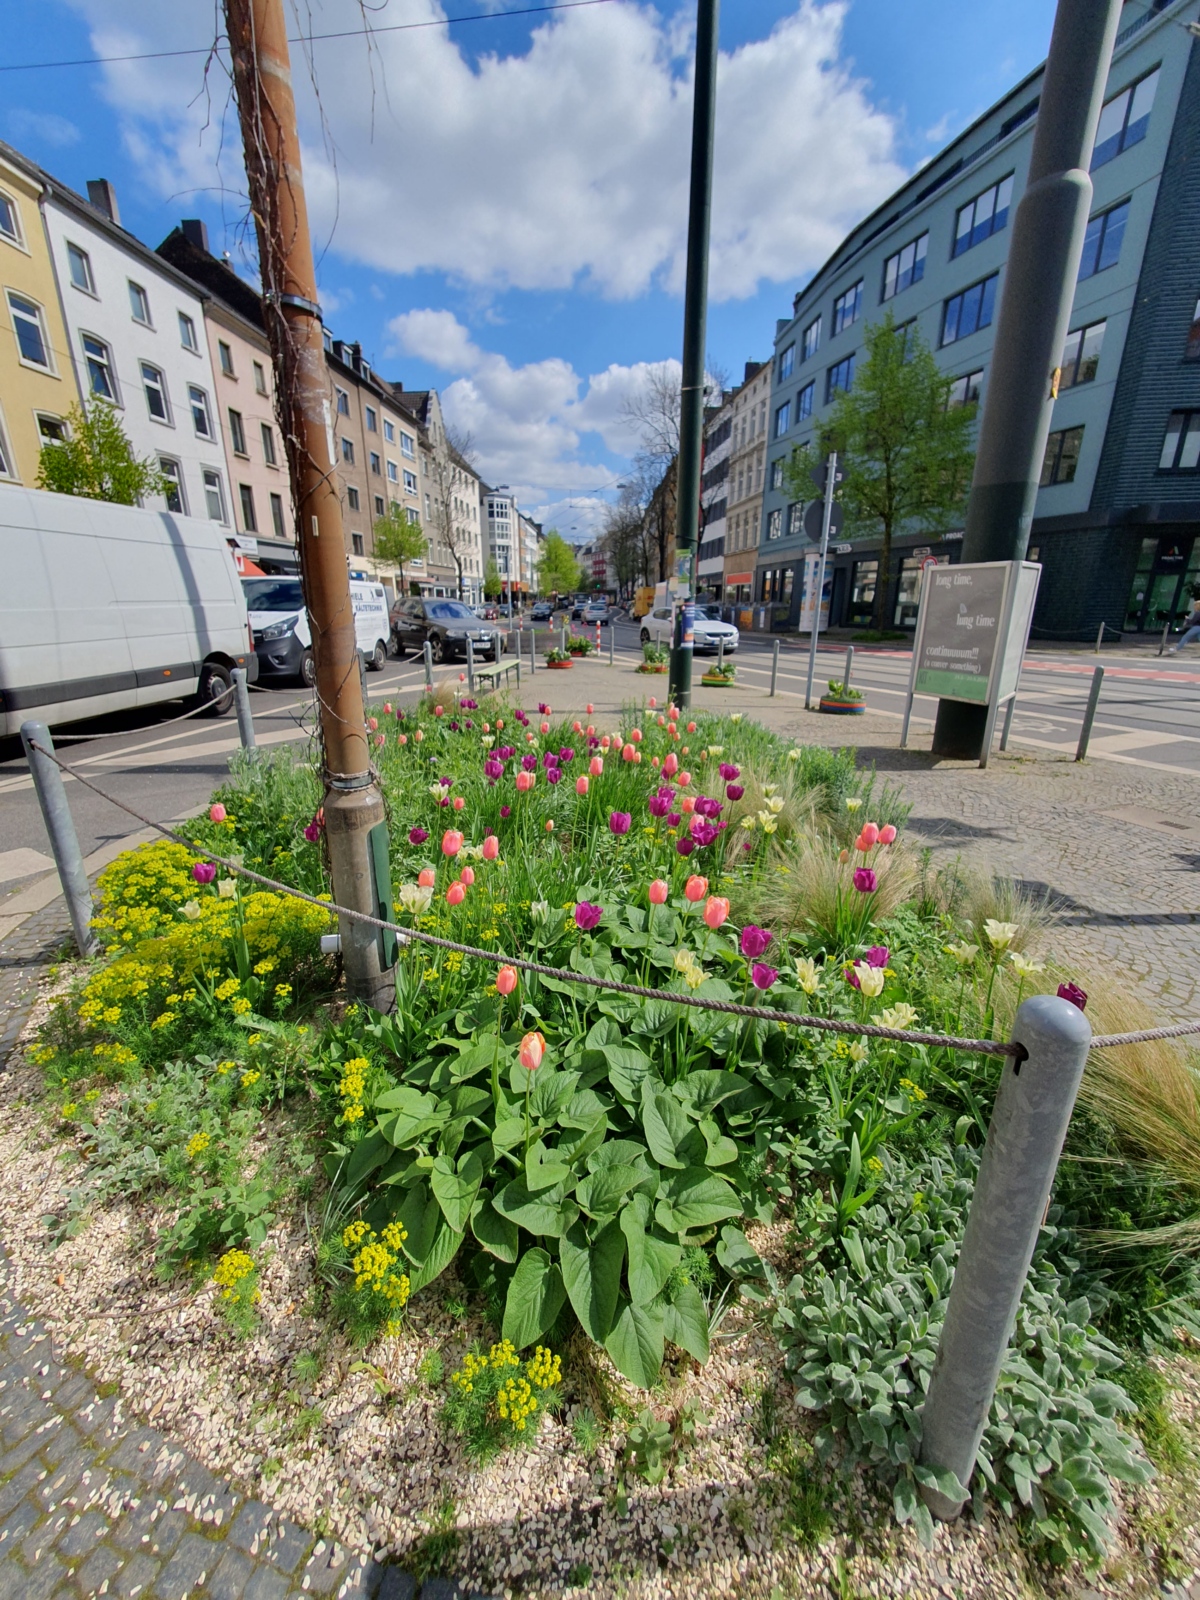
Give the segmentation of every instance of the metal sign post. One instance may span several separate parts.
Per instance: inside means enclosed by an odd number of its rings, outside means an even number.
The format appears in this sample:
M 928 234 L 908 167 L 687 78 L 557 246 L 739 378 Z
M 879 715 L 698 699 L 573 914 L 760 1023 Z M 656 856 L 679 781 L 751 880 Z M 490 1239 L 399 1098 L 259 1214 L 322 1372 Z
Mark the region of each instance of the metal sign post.
M 839 477 L 837 470 L 838 452 L 832 451 L 827 458 L 824 475 L 824 492 L 820 554 L 813 600 L 812 625 L 810 635 L 810 650 L 805 699 L 805 709 L 811 709 L 812 693 L 815 670 L 817 646 L 820 624 L 825 572 L 834 502 L 835 487 Z

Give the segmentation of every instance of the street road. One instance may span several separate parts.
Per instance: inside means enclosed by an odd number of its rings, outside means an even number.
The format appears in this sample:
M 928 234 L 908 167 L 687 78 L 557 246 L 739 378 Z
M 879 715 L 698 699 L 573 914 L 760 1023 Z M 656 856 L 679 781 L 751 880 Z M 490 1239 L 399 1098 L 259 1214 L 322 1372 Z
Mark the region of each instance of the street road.
M 225 774 L 238 742 L 235 718 L 198 718 L 170 725 L 182 706 L 172 703 L 57 729 L 57 750 L 100 786 L 153 819 L 167 821 L 195 813 Z M 1175 658 L 1106 653 L 1103 691 L 1091 741 L 1091 758 L 1200 774 L 1200 652 Z M 1095 660 L 1089 655 L 1036 650 L 1026 659 L 1011 739 L 1016 744 L 1073 755 Z M 45 834 L 19 740 L 0 740 L 0 897 L 49 866 Z M 911 656 L 904 648 L 856 649 L 851 681 L 864 690 L 871 709 L 899 719 L 903 710 Z M 310 740 L 314 725 L 311 697 L 300 688 L 284 686 L 251 694 L 259 747 Z M 139 823 L 69 778 L 67 789 L 85 857 L 138 829 Z M 367 676 L 370 698 L 405 702 L 422 690 L 423 668 L 409 659 Z M 770 640 L 745 636 L 737 658 L 739 684 L 763 694 L 769 688 L 772 647 Z M 806 640 L 782 640 L 777 695 L 803 705 L 808 657 Z M 819 649 L 814 688 L 818 693 L 828 679 L 842 677 L 845 647 Z M 637 626 L 618 622 L 614 642 L 619 664 L 629 667 L 640 653 Z M 914 727 L 929 727 L 936 707 L 931 697 L 919 697 L 914 708 Z M 546 680 L 523 682 L 525 702 L 534 701 Z M 613 705 L 635 689 L 623 676 Z M 539 654 L 552 641 L 548 630 L 539 630 Z M 608 628 L 602 632 L 601 660 L 608 658 Z

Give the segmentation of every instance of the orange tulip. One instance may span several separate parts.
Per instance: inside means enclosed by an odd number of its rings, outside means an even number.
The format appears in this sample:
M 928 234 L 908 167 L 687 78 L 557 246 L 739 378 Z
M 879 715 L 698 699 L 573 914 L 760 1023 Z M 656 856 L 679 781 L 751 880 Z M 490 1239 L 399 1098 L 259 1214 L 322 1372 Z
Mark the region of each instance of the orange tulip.
M 728 899 L 711 895 L 706 902 L 703 914 L 703 919 L 708 927 L 714 931 L 720 928 L 728 917 L 730 909 L 730 903 Z
M 466 804 L 465 798 L 461 796 L 455 796 L 452 803 L 454 811 L 460 811 L 464 809 Z
M 407 744 L 408 738 L 406 734 L 400 733 L 398 736 L 398 744 L 403 747 Z
M 696 722 L 688 722 L 686 731 L 690 734 L 696 733 Z
M 518 792 L 527 792 L 534 786 L 535 780 L 535 773 L 522 770 L 516 773 L 515 778 L 515 785 Z
M 435 872 L 433 868 L 424 868 L 418 874 L 418 884 L 422 887 L 432 888 L 435 884 L 436 878 Z
M 707 878 L 697 875 L 692 875 L 687 880 L 684 891 L 685 898 L 695 904 L 706 897 L 709 885 Z
M 542 735 L 548 734 L 550 730 L 550 723 L 544 720 L 540 725 L 540 731 Z
M 583 723 L 579 720 L 575 720 L 572 725 L 573 732 L 577 734 L 582 734 L 583 730 Z
M 446 901 L 451 906 L 458 906 L 465 898 L 467 888 L 460 882 L 453 882 L 446 892 Z
M 695 804 L 695 797 L 686 795 L 681 797 L 679 804 L 682 813 L 686 815 L 694 812 Z
M 511 966 L 505 965 L 498 970 L 496 981 L 497 992 L 502 996 L 508 996 L 516 988 L 518 981 L 517 971 Z
M 691 775 L 689 771 L 684 770 L 678 772 L 677 781 L 679 786 L 685 788 L 691 784 Z
M 541 1064 L 545 1054 L 546 1044 L 544 1037 L 540 1032 L 531 1032 L 522 1037 L 518 1052 L 518 1059 L 523 1068 L 530 1072 L 536 1071 Z
M 550 834 L 554 829 L 554 823 L 552 819 L 547 819 L 545 823 L 545 831 Z

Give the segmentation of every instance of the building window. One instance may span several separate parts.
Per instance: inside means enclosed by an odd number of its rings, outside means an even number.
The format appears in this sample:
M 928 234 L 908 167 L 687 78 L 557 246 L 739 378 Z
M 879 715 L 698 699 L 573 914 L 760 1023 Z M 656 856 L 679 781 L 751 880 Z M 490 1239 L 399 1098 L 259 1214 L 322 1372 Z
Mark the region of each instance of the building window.
M 352 548 L 352 553 L 360 556 L 365 554 L 364 537 L 362 533 L 355 532 L 351 534 Z
M 782 537 L 782 508 L 775 508 L 768 514 L 767 523 L 767 537 L 768 541 L 776 540 Z
M 374 432 L 378 432 L 377 412 L 375 408 L 369 405 L 365 407 L 365 422 L 367 431 Z
M 1127 200 L 1090 219 L 1087 227 L 1078 277 L 1081 281 L 1117 264 L 1131 203 Z
M 220 473 L 212 469 L 204 469 L 202 474 L 208 515 L 210 519 L 223 523 L 227 522 L 222 481 Z
M 417 509 L 412 507 L 406 508 L 407 519 L 410 525 L 419 526 L 419 513 Z
M 375 517 L 383 517 L 385 514 L 385 504 L 383 496 L 377 495 L 374 498 Z
M 197 335 L 193 319 L 182 312 L 177 313 L 181 344 L 183 348 L 194 352 L 198 351 Z
M 1006 227 L 1013 186 L 1013 175 L 1010 174 L 958 209 L 952 257 L 959 256 Z
M 391 443 L 395 443 L 395 429 L 393 423 L 385 417 L 383 426 L 384 428 L 384 437 L 386 442 Z
M 1200 411 L 1175 411 L 1170 414 L 1159 463 L 1159 471 L 1195 471 L 1200 463 Z
M 1065 342 L 1060 370 L 1059 391 L 1093 381 L 1096 376 L 1107 321 L 1102 320 L 1069 333 Z
M 789 401 L 784 401 L 775 411 L 775 438 L 782 437 L 789 430 L 791 415 L 791 406 Z
M 413 437 L 401 431 L 400 440 L 400 445 L 402 454 L 409 459 L 415 459 L 415 451 Z
M 979 402 L 983 372 L 980 370 L 955 378 L 950 385 L 947 398 L 947 410 Z
M 254 533 L 258 532 L 252 485 L 239 484 L 239 496 L 242 514 L 243 530 L 248 533 Z
M 235 373 L 231 346 L 225 341 L 218 341 L 219 364 L 221 371 L 226 377 L 235 378 Z
M 399 470 L 397 464 L 390 460 L 387 463 L 387 476 L 389 480 L 394 483 L 399 483 Z
M 212 439 L 212 428 L 207 395 L 203 389 L 194 385 L 188 385 L 189 403 L 193 419 L 194 430 L 197 436 L 207 439 Z
M 19 211 L 14 201 L 6 194 L 0 192 L 0 235 L 19 245 L 22 241 L 20 229 Z
M 117 397 L 110 350 L 106 343 L 84 333 L 81 337 L 90 388 L 93 395 L 116 403 Z
M 1052 432 L 1048 438 L 1040 479 L 1040 486 L 1045 487 L 1072 482 L 1075 478 L 1084 430 L 1082 425 Z
M 359 492 L 357 488 L 353 486 L 348 486 L 346 491 L 348 508 L 353 511 L 359 511 L 360 507 Z
M 228 415 L 232 450 L 235 455 L 244 456 L 248 454 L 242 414 L 236 410 L 229 408 Z
M 881 299 L 886 301 L 923 278 L 928 242 L 928 232 L 905 245 L 902 249 L 885 260 L 883 272 L 883 285 Z
M 340 388 L 336 388 L 336 409 L 339 414 L 348 416 L 350 413 L 348 392 Z
M 253 361 L 252 365 L 255 391 L 259 394 L 265 396 L 268 392 L 264 364 L 258 361 Z
M 852 352 L 827 370 L 826 391 L 826 403 L 830 402 L 839 390 L 848 390 L 852 387 L 855 362 L 855 356 Z
M 128 290 L 132 317 L 136 321 L 146 326 L 152 326 L 149 300 L 144 287 L 128 279 Z
M 375 452 L 369 452 L 369 458 L 370 470 L 375 475 L 381 475 L 382 464 L 380 455 Z
M 792 374 L 795 364 L 795 344 L 791 343 L 781 354 L 779 360 L 779 382 L 786 381 Z
M 273 529 L 275 537 L 280 540 L 286 540 L 286 531 L 282 496 L 277 493 L 271 493 L 269 497 Z
M 833 332 L 835 336 L 858 320 L 861 311 L 863 282 L 860 280 L 834 301 L 833 318 Z
M 159 469 L 167 482 L 165 497 L 167 509 L 176 514 L 186 514 L 181 467 L 177 460 L 167 457 L 159 457 Z
M 272 427 L 266 423 L 260 423 L 260 430 L 264 462 L 269 466 L 277 466 L 277 461 L 273 431 Z
M 788 508 L 787 528 L 789 536 L 800 535 L 803 525 L 803 513 L 804 507 L 802 502 L 793 502 Z
M 987 278 L 945 301 L 944 305 L 941 344 L 945 346 L 990 325 L 993 319 L 999 274 L 994 273 Z
M 150 418 L 164 422 L 170 422 L 164 374 L 150 363 L 140 362 L 140 370 Z
M 0 421 L 0 478 L 11 479 L 15 478 L 14 462 L 1 419 Z
M 812 357 L 820 347 L 822 332 L 822 318 L 819 314 L 805 329 L 802 338 L 802 358 L 805 362 Z
M 69 437 L 69 431 L 65 422 L 62 418 L 46 414 L 38 413 L 36 417 L 38 432 L 42 445 L 65 443 Z
M 353 441 L 343 436 L 341 439 L 341 456 L 344 463 L 349 465 L 353 465 L 355 460 L 355 454 Z
M 403 474 L 404 487 L 406 492 L 414 496 L 417 496 L 417 480 L 415 474 L 410 471 L 405 470 Z
M 780 490 L 783 486 L 785 462 L 783 458 L 779 458 L 771 463 L 769 475 L 769 485 L 772 490 Z
M 799 422 L 811 416 L 813 408 L 815 383 L 811 381 L 797 394 L 796 407 L 796 420 Z
M 1192 361 L 1200 359 L 1200 299 L 1198 299 L 1194 309 L 1184 356 L 1185 360 Z
M 49 344 L 41 306 L 9 290 L 7 297 L 21 362 L 48 371 L 53 371 L 49 351 Z
M 95 296 L 96 290 L 89 255 L 80 247 L 68 241 L 67 251 L 70 281 L 75 287 L 88 294 Z
M 1100 116 L 1091 162 L 1092 171 L 1105 164 L 1129 147 L 1145 138 L 1159 76 L 1159 67 L 1155 68 L 1105 103 Z

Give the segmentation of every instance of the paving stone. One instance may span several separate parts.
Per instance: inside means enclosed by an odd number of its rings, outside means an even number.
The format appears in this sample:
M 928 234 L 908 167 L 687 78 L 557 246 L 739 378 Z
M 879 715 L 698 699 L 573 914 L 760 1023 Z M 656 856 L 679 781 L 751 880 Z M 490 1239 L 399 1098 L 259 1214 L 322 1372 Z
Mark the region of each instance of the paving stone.
M 146 1600 L 154 1591 L 153 1587 L 164 1563 L 148 1554 L 139 1552 L 130 1557 L 110 1583 L 108 1595 L 120 1600 Z
M 6 1516 L 10 1510 L 36 1489 L 41 1476 L 46 1470 L 36 1457 L 29 1461 L 0 1487 L 0 1518 Z
M 19 1592 L 23 1600 L 60 1600 L 61 1596 L 71 1592 L 66 1568 L 52 1554 L 42 1556 L 40 1561 L 23 1575 L 24 1582 Z
M 123 1556 L 108 1545 L 99 1544 L 77 1570 L 75 1580 L 85 1594 L 94 1595 L 106 1579 L 111 1580 L 123 1564 Z
M 349 1567 L 350 1578 L 345 1579 L 346 1587 L 338 1592 L 340 1600 L 377 1600 L 381 1592 L 381 1585 L 388 1569 L 372 1558 L 365 1561 L 360 1560 Z M 415 1581 L 407 1574 L 412 1591 L 397 1596 L 395 1600 L 412 1600 L 412 1594 L 415 1590 Z
M 421 1585 L 420 1600 L 465 1600 L 465 1592 L 455 1580 L 439 1576 L 427 1578 Z
M 39 1451 L 42 1440 L 35 1430 L 19 1443 L 0 1453 L 0 1480 L 6 1480 Z
M 284 1574 L 267 1566 L 258 1566 L 249 1580 L 243 1593 L 243 1600 L 284 1600 L 300 1591 L 297 1586 L 293 1586 Z
M 109 1527 L 107 1520 L 96 1511 L 86 1511 L 75 1522 L 75 1513 L 69 1520 L 68 1525 L 57 1539 L 56 1548 L 59 1554 L 68 1560 L 85 1556 L 93 1550 L 98 1540 L 108 1533 Z
M 259 1540 L 271 1516 L 270 1509 L 263 1502 L 256 1500 L 248 1500 L 242 1507 L 228 1532 L 227 1541 L 241 1549 L 250 1552 L 252 1544 Z
M 70 1422 L 64 1420 L 44 1436 L 45 1440 L 41 1453 L 43 1458 L 52 1468 L 59 1467 L 62 1463 L 81 1458 L 84 1451 L 83 1438 Z
M 107 1462 L 111 1465 L 133 1473 L 144 1475 L 164 1442 L 161 1435 L 153 1428 L 139 1428 L 126 1435 L 106 1456 Z
M 238 1549 L 224 1548 L 209 1580 L 206 1592 L 208 1600 L 242 1600 L 248 1582 L 256 1568 L 249 1557 Z
M 270 1549 L 271 1563 L 290 1573 L 297 1568 L 313 1544 L 313 1535 L 292 1522 L 282 1519 L 277 1519 L 272 1523 Z
M 381 1584 L 377 1592 L 376 1600 L 414 1600 L 417 1586 L 416 1581 L 412 1575 L 395 1566 L 388 1566 L 384 1570 Z
M 0 1527 L 0 1562 L 4 1559 L 8 1549 L 21 1543 L 41 1521 L 44 1513 L 31 1497 L 27 1498 L 11 1511 Z
M 195 1590 L 202 1590 L 210 1573 L 220 1558 L 221 1551 L 214 1543 L 190 1532 L 184 1535 L 158 1580 L 157 1588 L 164 1597 L 181 1597 Z

